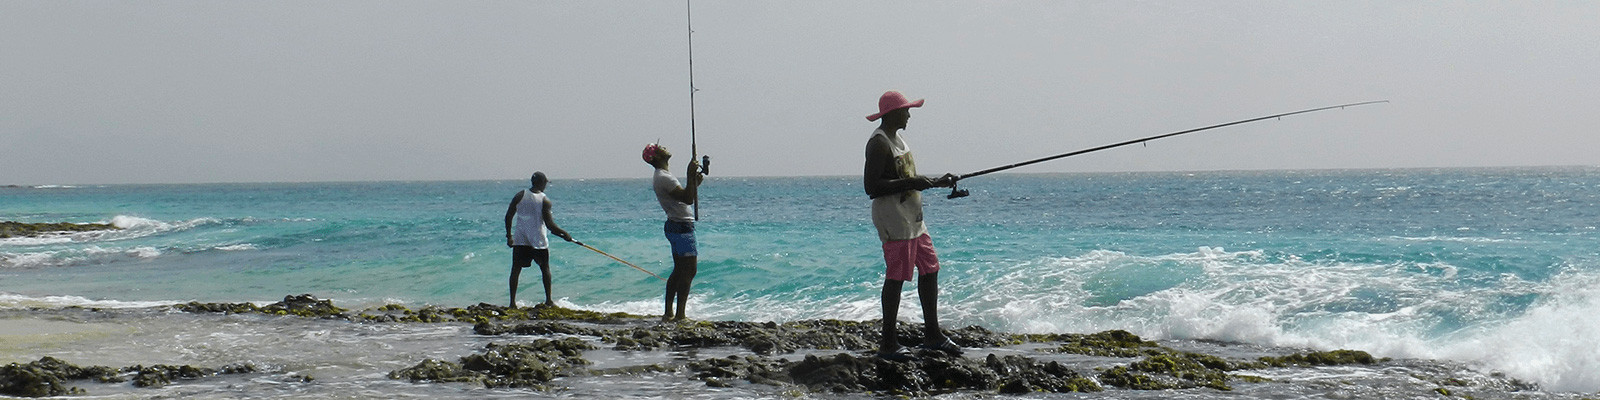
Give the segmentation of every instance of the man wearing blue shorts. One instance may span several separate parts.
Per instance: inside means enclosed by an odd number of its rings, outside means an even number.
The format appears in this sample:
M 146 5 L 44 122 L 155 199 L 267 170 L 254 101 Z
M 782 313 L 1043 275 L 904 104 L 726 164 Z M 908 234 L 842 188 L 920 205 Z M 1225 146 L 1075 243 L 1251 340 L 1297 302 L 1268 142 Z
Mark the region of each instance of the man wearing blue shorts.
M 949 174 L 937 179 L 917 174 L 912 154 L 899 132 L 905 128 L 910 116 L 909 109 L 923 106 L 924 100 L 910 101 L 899 92 L 889 91 L 880 96 L 878 113 L 867 116 L 868 121 L 883 120 L 867 143 L 863 178 L 866 193 L 872 198 L 872 219 L 881 241 L 886 265 L 886 278 L 882 292 L 883 325 L 879 356 L 886 359 L 903 360 L 911 358 L 901 352 L 895 328 L 903 283 L 912 279 L 915 269 L 919 297 L 923 310 L 925 326 L 923 347 L 958 355 L 962 350 L 942 333 L 937 316 L 938 279 L 939 263 L 923 220 L 921 191 L 934 187 L 953 186 L 956 177 Z
M 667 280 L 665 295 L 665 310 L 662 321 L 680 321 L 686 319 L 685 309 L 692 281 L 697 272 L 697 249 L 694 232 L 695 219 L 691 206 L 697 200 L 697 189 L 703 180 L 697 160 L 691 160 L 688 166 L 688 186 L 681 186 L 679 182 L 668 170 L 671 153 L 663 146 L 652 144 L 645 147 L 642 154 L 643 160 L 654 167 L 653 189 L 658 201 L 668 217 L 664 227 L 664 233 L 671 246 L 674 268 Z M 676 302 L 676 311 L 672 308 Z

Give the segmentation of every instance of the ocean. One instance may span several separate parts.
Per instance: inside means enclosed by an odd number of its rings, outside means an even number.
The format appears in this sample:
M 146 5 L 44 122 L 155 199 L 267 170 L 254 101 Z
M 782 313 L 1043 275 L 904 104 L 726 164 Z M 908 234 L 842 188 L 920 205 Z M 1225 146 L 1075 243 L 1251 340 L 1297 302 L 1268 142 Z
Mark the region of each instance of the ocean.
M 1413 368 L 1519 380 L 1537 387 L 1505 391 L 1529 398 L 1573 398 L 1600 388 L 1600 167 L 1037 174 L 997 174 L 961 182 L 972 196 L 946 200 L 944 188 L 926 191 L 926 219 L 942 263 L 940 313 L 945 327 L 977 326 L 1014 333 L 1087 333 L 1120 329 L 1177 346 L 1363 350 Z M 780 392 L 757 385 L 713 389 L 681 375 L 565 378 L 566 391 L 536 392 L 390 380 L 383 375 L 429 357 L 452 360 L 503 338 L 475 336 L 468 324 L 368 324 L 274 316 L 187 314 L 160 306 L 193 301 L 269 303 L 304 292 L 353 310 L 393 303 L 463 307 L 483 302 L 505 305 L 510 254 L 502 235 L 507 202 L 528 182 L 508 181 L 35 186 L 0 188 L 0 221 L 111 223 L 125 229 L 0 240 L 0 325 L 0 363 L 30 362 L 46 355 L 82 365 L 256 363 L 266 372 L 151 389 L 84 383 L 91 396 L 239 398 L 548 397 L 729 398 L 778 396 Z M 699 270 L 687 312 L 693 320 L 788 321 L 811 319 L 878 319 L 883 263 L 859 177 L 710 177 L 701 189 Z M 570 180 L 556 174 L 548 189 L 556 222 L 580 241 L 666 277 L 672 263 L 661 230 L 663 215 L 645 179 Z M 553 296 L 562 307 L 660 315 L 663 285 L 654 277 L 552 236 Z M 1042 398 L 1282 398 L 1392 395 L 1384 385 L 1404 385 L 1404 376 L 1378 379 L 1371 389 L 1260 388 L 1229 393 L 1205 389 L 1162 395 L 1125 390 Z M 1383 376 L 1383 369 L 1330 368 L 1276 379 L 1368 382 L 1355 375 Z M 589 357 L 602 367 L 697 355 L 599 351 Z M 544 297 L 537 269 L 523 272 L 518 300 L 529 307 Z M 907 284 L 900 319 L 922 322 L 914 284 Z

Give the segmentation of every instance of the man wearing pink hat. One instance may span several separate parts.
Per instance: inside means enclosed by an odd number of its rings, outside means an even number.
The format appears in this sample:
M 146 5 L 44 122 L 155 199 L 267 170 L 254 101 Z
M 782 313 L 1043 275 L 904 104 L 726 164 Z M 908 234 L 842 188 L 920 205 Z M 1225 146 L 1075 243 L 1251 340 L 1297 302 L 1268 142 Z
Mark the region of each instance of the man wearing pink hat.
M 667 280 L 665 295 L 665 308 L 662 321 L 681 321 L 686 319 L 685 309 L 693 279 L 697 273 L 697 247 L 694 231 L 695 218 L 691 207 L 697 199 L 697 189 L 703 181 L 698 162 L 692 158 L 688 165 L 688 186 L 682 186 L 667 168 L 672 155 L 665 146 L 650 144 L 645 147 L 642 154 L 643 160 L 655 168 L 652 186 L 657 199 L 668 218 L 664 226 L 664 233 L 670 244 L 674 267 Z
M 956 178 L 951 173 L 936 179 L 917 174 L 912 153 L 900 134 L 910 118 L 910 108 L 923 106 L 923 100 L 910 101 L 898 91 L 888 91 L 879 98 L 878 113 L 867 116 L 868 121 L 883 120 L 867 143 L 863 177 L 865 190 L 872 199 L 872 219 L 881 241 L 886 265 L 886 279 L 882 290 L 883 324 L 879 357 L 898 361 L 910 359 L 909 355 L 901 353 L 895 328 L 903 283 L 912 279 L 914 269 L 917 273 L 918 294 L 923 310 L 925 325 L 923 348 L 959 355 L 962 350 L 940 330 L 937 315 L 937 276 L 939 262 L 923 219 L 921 191 L 934 187 L 952 187 Z

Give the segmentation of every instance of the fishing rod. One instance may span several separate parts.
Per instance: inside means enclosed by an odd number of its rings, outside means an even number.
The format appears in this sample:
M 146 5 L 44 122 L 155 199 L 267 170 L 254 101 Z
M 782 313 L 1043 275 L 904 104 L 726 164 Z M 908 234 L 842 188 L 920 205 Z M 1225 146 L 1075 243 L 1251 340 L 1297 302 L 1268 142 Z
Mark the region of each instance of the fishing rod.
M 1388 103 L 1388 100 L 1378 100 L 1323 107 L 1284 113 L 1242 120 L 1148 137 L 1066 153 L 1031 160 L 987 169 L 957 176 L 952 183 L 952 192 L 946 197 L 951 199 L 969 196 L 969 192 L 959 188 L 955 182 L 965 179 L 1002 171 L 1047 161 L 1078 155 L 1175 136 L 1218 128 L 1293 115 L 1333 109 L 1380 103 Z
M 578 241 L 572 241 L 572 242 L 585 248 L 610 258 L 616 261 L 644 272 L 660 280 L 664 281 L 667 280 L 647 270 L 607 253 Z
M 694 84 L 692 40 L 693 36 L 692 21 L 692 8 L 691 1 L 686 0 L 686 15 L 688 31 L 688 64 L 689 74 L 691 122 L 691 160 L 699 157 L 701 161 L 699 174 L 704 175 L 709 175 L 709 168 L 710 160 L 709 156 L 699 156 L 697 148 L 695 121 L 695 94 L 698 90 Z M 693 205 L 694 220 L 699 221 L 699 202 L 697 189 Z

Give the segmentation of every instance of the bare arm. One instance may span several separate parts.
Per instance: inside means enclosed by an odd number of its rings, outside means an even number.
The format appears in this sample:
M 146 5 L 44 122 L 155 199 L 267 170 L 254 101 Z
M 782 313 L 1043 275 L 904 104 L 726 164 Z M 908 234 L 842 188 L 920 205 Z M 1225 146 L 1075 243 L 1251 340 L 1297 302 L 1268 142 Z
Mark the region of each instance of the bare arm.
M 514 217 L 515 217 L 517 205 L 519 204 L 522 199 L 524 192 L 519 191 L 510 203 L 510 204 L 505 215 L 505 226 L 506 238 L 508 247 L 513 244 L 511 231 Z
M 668 192 L 669 196 L 678 201 L 687 204 L 695 204 L 698 197 L 697 189 L 703 181 L 703 177 L 700 173 L 699 165 L 697 160 L 691 160 L 688 165 L 687 186 L 680 186 L 673 189 Z
M 569 242 L 573 241 L 569 233 L 558 226 L 553 220 L 553 214 L 551 210 L 553 202 L 546 198 L 544 202 L 543 211 L 543 220 L 546 227 L 551 233 Z
M 867 195 L 873 199 L 884 195 L 912 190 L 924 190 L 934 186 L 936 181 L 925 176 L 918 176 L 896 179 L 885 179 L 886 171 L 892 171 L 894 167 L 894 158 L 887 138 L 880 136 L 873 136 L 867 143 L 863 178 L 864 188 Z

